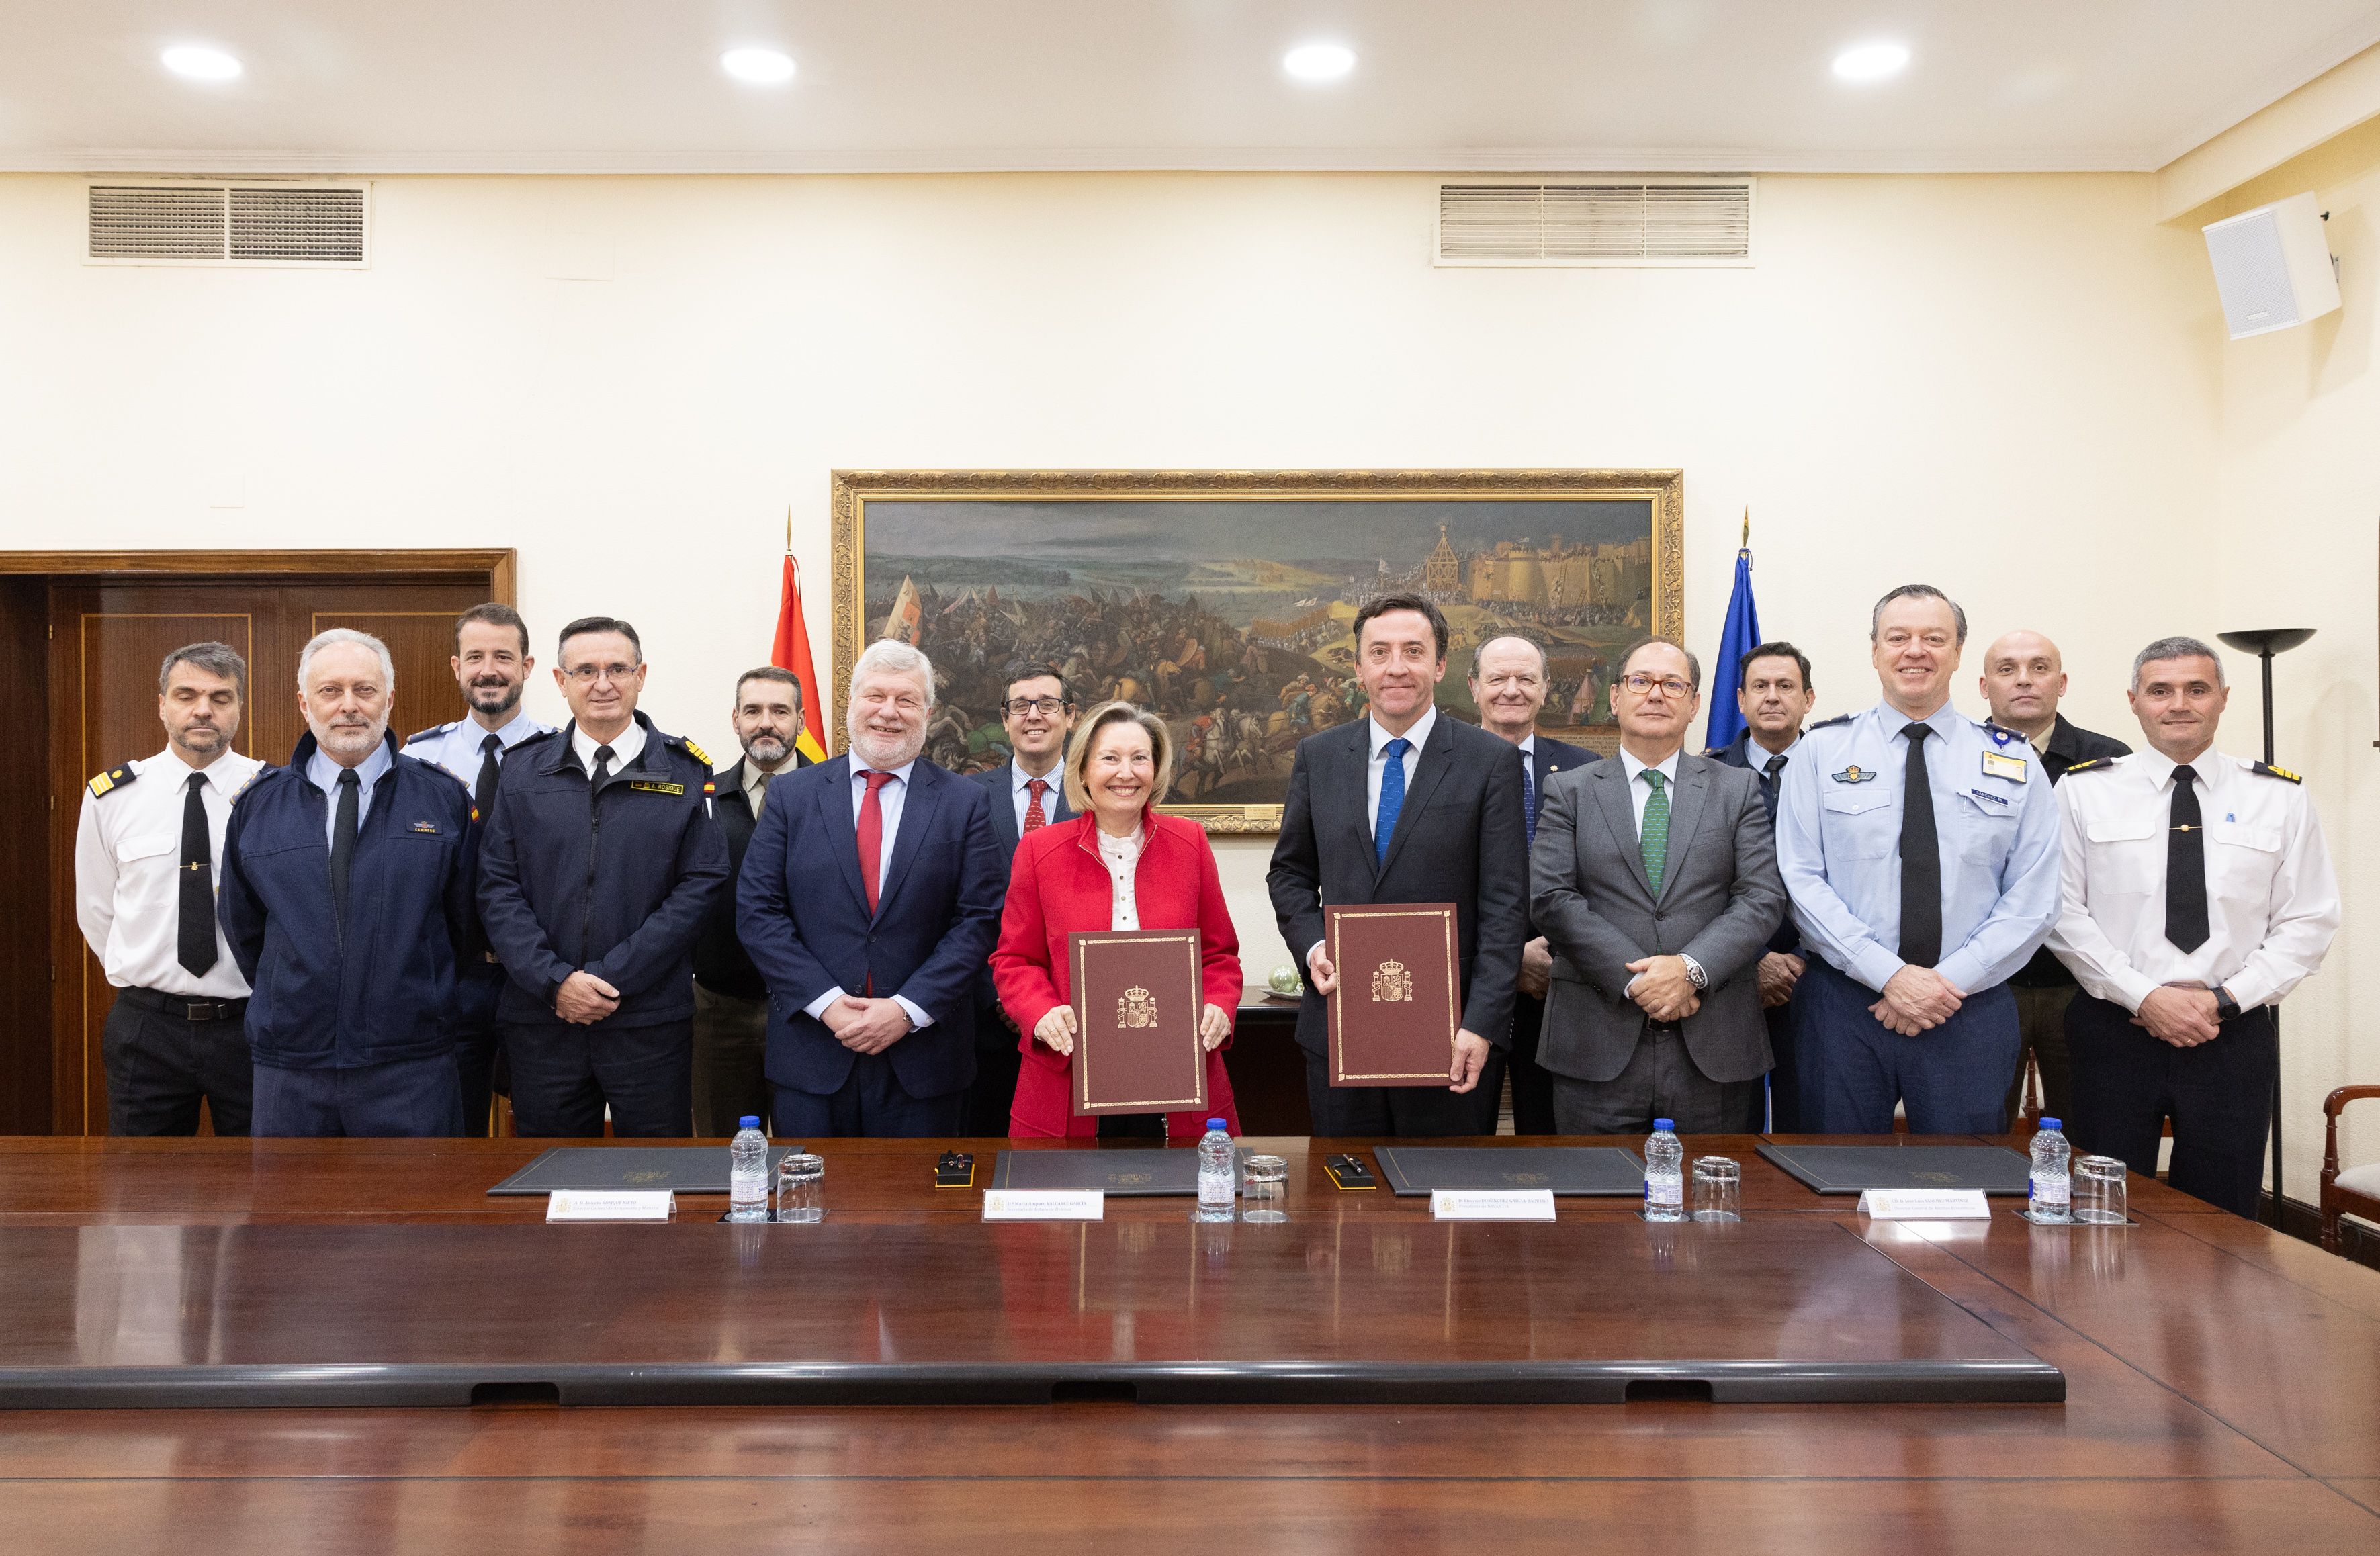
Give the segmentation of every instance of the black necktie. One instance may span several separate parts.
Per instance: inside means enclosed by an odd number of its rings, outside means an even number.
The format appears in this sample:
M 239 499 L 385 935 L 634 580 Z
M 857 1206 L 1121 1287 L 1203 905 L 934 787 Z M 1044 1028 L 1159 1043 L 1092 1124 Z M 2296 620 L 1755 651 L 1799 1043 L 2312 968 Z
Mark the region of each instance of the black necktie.
M 1923 743 L 1931 731 L 1926 724 L 1912 722 L 1902 731 L 1908 742 L 1902 821 L 1900 843 L 1901 903 L 1899 953 L 1904 962 L 1931 970 L 1941 958 L 1941 863 L 1934 808 Z
M 343 938 L 346 921 L 351 873 L 358 829 L 360 782 L 355 768 L 342 768 L 337 780 L 338 791 L 330 858 L 330 875 L 335 924 Z
M 503 744 L 498 734 L 492 732 L 484 737 L 480 746 L 482 760 L 473 789 L 473 803 L 480 817 L 484 819 L 491 814 L 500 768 L 499 756 Z
M 613 746 L 606 744 L 598 747 L 595 753 L 595 763 L 590 786 L 590 791 L 600 791 L 610 775 L 610 766 L 614 755 Z
M 1778 754 L 1769 756 L 1764 767 L 1764 783 L 1773 791 L 1782 769 L 1786 766 L 1788 758 L 1785 754 Z
M 193 975 L 203 976 L 217 963 L 218 956 L 210 833 L 202 798 L 206 778 L 201 772 L 188 777 L 184 811 L 180 861 L 177 962 Z
M 2192 765 L 2180 765 L 2174 769 L 2174 789 L 2170 807 L 2166 910 L 2166 938 L 2180 949 L 2191 953 L 2204 945 L 2210 935 L 2202 812 L 2193 786 L 2197 777 Z

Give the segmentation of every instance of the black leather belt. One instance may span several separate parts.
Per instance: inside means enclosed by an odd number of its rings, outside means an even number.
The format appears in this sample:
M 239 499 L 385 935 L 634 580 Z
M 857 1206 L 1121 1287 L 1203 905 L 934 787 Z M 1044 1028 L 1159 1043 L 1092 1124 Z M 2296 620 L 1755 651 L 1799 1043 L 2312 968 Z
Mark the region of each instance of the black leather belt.
M 116 996 L 141 1007 L 188 1021 L 238 1021 L 243 1018 L 248 999 L 228 1000 L 176 995 L 140 987 L 126 987 L 116 990 Z
M 1682 1023 L 1659 1023 L 1647 1020 L 1644 1035 L 1656 1041 L 1682 1037 Z

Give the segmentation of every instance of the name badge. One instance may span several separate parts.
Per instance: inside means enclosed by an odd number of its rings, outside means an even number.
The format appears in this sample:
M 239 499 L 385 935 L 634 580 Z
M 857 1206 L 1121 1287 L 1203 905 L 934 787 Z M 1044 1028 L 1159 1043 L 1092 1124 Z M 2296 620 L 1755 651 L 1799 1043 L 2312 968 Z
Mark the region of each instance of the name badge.
M 439 834 L 439 828 L 435 823 L 425 821 L 411 823 L 410 831 L 417 834 L 435 836 Z
M 2025 780 L 2027 765 L 2025 759 L 1997 751 L 1987 751 L 1982 754 L 1982 770 L 1985 775 L 2022 782 Z
M 2007 795 L 1994 793 L 1979 789 L 1971 789 L 1970 793 L 1973 798 L 2005 808 L 2010 803 Z
M 677 783 L 639 780 L 634 780 L 629 784 L 632 790 L 662 793 L 671 795 L 681 796 L 686 792 L 685 786 Z

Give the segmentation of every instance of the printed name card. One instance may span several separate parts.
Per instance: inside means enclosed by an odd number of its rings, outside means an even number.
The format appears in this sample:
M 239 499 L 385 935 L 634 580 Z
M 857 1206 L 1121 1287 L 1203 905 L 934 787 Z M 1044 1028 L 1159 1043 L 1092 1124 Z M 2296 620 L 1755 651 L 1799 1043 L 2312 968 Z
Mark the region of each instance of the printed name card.
M 1517 1221 L 1552 1222 L 1556 1219 L 1554 1197 L 1550 1189 L 1527 1190 L 1434 1190 L 1431 1195 L 1432 1216 L 1439 1220 Z
M 547 1222 L 668 1222 L 675 1214 L 674 1191 L 614 1191 L 555 1190 L 550 1194 Z
M 1860 1212 L 1876 1219 L 1915 1219 L 1924 1220 L 1989 1219 L 1990 1213 L 1985 1191 L 1978 1189 L 1869 1189 L 1861 1192 Z
M 1104 1193 L 1097 1190 L 994 1190 L 985 1192 L 983 1213 L 984 1221 L 1103 1221 Z

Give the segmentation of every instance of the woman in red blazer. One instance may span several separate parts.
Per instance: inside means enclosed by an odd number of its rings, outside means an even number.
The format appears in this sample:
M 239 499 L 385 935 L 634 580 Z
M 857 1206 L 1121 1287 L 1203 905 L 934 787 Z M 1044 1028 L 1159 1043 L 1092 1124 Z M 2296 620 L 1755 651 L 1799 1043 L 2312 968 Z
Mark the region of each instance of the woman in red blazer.
M 1099 1117 L 1072 1117 L 1070 1065 L 1076 1032 L 1070 991 L 1069 935 L 1087 931 L 1197 928 L 1202 933 L 1202 1043 L 1207 1052 L 1208 1109 L 1164 1115 L 1169 1138 L 1197 1138 L 1210 1116 L 1222 1116 L 1234 1135 L 1240 1130 L 1221 1049 L 1230 1038 L 1243 983 L 1236 934 L 1223 900 L 1216 863 L 1201 825 L 1156 813 L 1171 778 L 1171 738 L 1162 718 L 1125 702 L 1110 702 L 1087 713 L 1073 740 L 1064 771 L 1065 794 L 1079 814 L 1026 835 L 1014 853 L 1000 941 L 990 961 L 999 1000 L 1019 1030 L 1024 1060 L 1012 1110 L 1011 1135 L 1022 1138 L 1087 1137 L 1098 1133 Z

